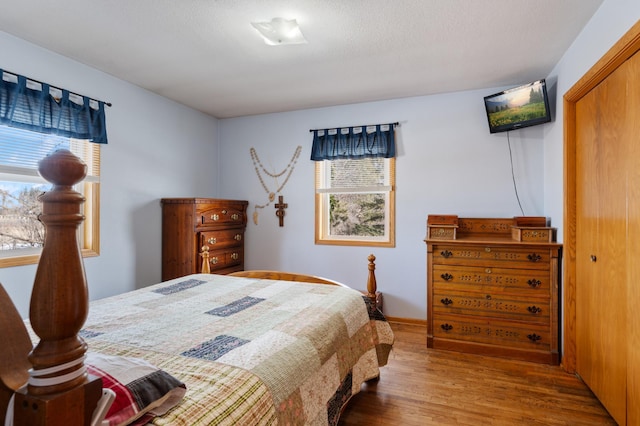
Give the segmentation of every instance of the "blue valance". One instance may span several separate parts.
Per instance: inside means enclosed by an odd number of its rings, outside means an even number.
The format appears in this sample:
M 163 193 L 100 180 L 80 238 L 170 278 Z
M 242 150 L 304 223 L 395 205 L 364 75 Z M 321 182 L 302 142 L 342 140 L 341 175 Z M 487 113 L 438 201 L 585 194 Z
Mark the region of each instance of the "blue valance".
M 39 89 L 33 88 L 33 84 L 28 84 L 29 79 L 23 76 L 7 72 L 0 69 L 0 124 L 46 134 L 53 134 L 66 137 L 91 141 L 97 143 L 107 143 L 105 112 L 105 103 L 71 93 L 67 90 L 54 88 L 45 83 L 35 82 L 41 86 Z M 55 97 L 51 94 L 51 90 L 60 92 L 60 97 Z M 13 81 L 5 81 L 5 75 L 14 76 Z M 81 104 L 75 102 L 72 98 L 78 98 Z
M 342 159 L 359 159 L 369 157 L 376 157 L 391 158 L 395 157 L 395 146 L 394 127 L 396 123 L 382 124 L 332 129 L 312 130 L 314 135 L 311 153 L 311 160 L 316 161 Z

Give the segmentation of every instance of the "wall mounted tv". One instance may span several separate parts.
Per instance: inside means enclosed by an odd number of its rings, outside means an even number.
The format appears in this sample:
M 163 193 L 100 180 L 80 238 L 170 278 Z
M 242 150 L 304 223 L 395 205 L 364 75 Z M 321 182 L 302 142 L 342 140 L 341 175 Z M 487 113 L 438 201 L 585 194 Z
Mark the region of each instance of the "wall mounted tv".
M 503 132 L 545 123 L 551 121 L 551 116 L 548 99 L 545 80 L 539 80 L 484 97 L 484 101 L 490 130 L 491 133 Z

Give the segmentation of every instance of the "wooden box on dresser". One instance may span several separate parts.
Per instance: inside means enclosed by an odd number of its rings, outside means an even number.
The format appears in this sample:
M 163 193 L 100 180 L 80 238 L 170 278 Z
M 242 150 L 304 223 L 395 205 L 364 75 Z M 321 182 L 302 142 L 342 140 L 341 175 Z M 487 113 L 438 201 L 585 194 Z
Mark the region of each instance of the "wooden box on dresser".
M 427 264 L 428 324 L 427 347 L 505 357 L 542 363 L 559 364 L 559 310 L 558 306 L 561 245 L 554 242 L 555 230 L 546 226 L 546 217 L 484 218 L 459 218 L 453 215 L 428 217 L 427 224 Z
M 224 274 L 244 270 L 244 237 L 247 221 L 247 201 L 204 198 L 165 198 L 161 201 L 162 209 L 162 280 L 164 281 L 186 275 L 201 272 L 202 267 L 200 254 L 204 245 L 208 247 L 211 273 Z

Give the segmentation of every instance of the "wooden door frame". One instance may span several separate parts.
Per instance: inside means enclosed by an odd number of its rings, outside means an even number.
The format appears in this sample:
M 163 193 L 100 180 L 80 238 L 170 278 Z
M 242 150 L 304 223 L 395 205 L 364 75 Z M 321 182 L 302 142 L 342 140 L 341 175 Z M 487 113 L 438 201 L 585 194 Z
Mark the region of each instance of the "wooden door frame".
M 563 313 L 564 321 L 564 347 L 561 364 L 568 373 L 575 373 L 577 356 L 576 349 L 576 289 L 579 284 L 576 281 L 576 228 L 577 224 L 576 189 L 576 104 L 580 100 L 640 49 L 640 20 L 592 67 L 592 68 L 565 93 L 563 100 L 564 116 L 563 120 L 564 132 L 564 213 L 563 228 L 564 232 L 563 249 L 563 265 L 564 275 L 563 279 L 564 295 Z

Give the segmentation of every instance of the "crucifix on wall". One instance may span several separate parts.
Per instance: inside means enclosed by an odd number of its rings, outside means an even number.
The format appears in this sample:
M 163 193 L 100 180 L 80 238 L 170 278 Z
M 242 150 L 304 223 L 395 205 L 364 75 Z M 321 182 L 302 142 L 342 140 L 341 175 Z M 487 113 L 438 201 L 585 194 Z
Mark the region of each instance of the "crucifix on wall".
M 278 217 L 279 221 L 279 226 L 282 227 L 284 226 L 284 222 L 285 210 L 288 206 L 288 204 L 284 203 L 283 200 L 283 196 L 280 195 L 278 198 L 278 202 L 273 206 L 277 209 L 276 212 L 276 216 Z

